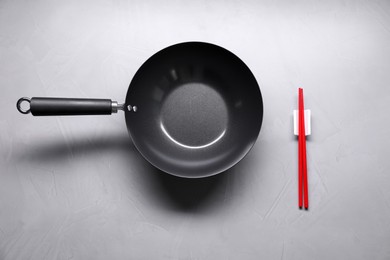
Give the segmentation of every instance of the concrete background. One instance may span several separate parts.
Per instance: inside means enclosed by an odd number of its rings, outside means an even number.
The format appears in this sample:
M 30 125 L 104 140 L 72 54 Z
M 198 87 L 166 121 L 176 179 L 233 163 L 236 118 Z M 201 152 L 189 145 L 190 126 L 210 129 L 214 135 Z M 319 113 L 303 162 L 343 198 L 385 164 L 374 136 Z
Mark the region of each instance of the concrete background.
M 390 1 L 209 1 L 162 1 L 152 0 L 120 1 L 108 0 L 86 1 L 28 1 L 0 0 L 0 259 L 390 259 L 390 123 Z M 245 159 L 228 172 L 211 178 L 195 180 L 178 179 L 155 170 L 138 154 L 127 134 L 123 114 L 107 116 L 36 118 L 18 113 L 14 104 L 21 96 L 47 96 L 110 98 L 123 102 L 131 78 L 143 62 L 158 50 L 175 43 L 192 40 L 212 42 L 229 49 L 246 62 L 258 80 L 263 95 L 265 110 L 263 125 L 258 141 Z M 299 211 L 297 205 L 297 143 L 292 133 L 292 110 L 297 107 L 297 87 L 305 89 L 305 105 L 312 110 L 312 135 L 307 142 L 308 158 L 310 211 Z

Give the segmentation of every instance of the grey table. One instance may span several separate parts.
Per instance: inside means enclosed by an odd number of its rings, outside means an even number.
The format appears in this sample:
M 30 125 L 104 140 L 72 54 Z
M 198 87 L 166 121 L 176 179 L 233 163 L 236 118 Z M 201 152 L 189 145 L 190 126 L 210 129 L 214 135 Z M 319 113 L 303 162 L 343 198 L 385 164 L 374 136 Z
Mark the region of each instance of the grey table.
M 390 259 L 390 123 L 390 1 L 382 1 L 144 1 L 7 1 L 0 1 L 0 259 Z M 211 42 L 229 49 L 245 61 L 259 81 L 264 100 L 265 110 L 263 125 L 258 141 L 245 159 L 226 173 L 210 178 L 195 180 L 180 179 L 158 172 L 139 155 L 127 134 L 123 114 L 104 116 L 35 118 L 17 113 L 15 103 L 19 97 L 44 96 L 109 98 L 123 102 L 131 78 L 143 62 L 158 50 L 175 43 L 192 40 Z M 312 135 L 307 141 L 308 159 L 310 211 L 300 211 L 297 206 L 297 140 L 292 134 L 292 110 L 297 108 L 297 87 L 305 89 L 305 105 L 312 110 Z

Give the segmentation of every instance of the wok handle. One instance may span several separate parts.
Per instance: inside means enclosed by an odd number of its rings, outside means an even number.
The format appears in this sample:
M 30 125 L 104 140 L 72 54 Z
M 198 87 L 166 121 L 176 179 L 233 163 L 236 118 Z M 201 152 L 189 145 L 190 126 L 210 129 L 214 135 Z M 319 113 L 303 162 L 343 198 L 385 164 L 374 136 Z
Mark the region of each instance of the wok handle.
M 118 109 L 123 109 L 123 105 L 119 105 L 116 101 L 113 101 L 109 99 L 95 99 L 73 98 L 48 98 L 38 97 L 28 98 L 22 97 L 17 102 L 17 110 L 23 114 L 27 114 L 31 112 L 32 116 L 55 116 L 78 115 L 108 115 L 113 113 L 117 113 Z M 27 109 L 22 108 L 22 102 L 28 102 L 31 108 Z

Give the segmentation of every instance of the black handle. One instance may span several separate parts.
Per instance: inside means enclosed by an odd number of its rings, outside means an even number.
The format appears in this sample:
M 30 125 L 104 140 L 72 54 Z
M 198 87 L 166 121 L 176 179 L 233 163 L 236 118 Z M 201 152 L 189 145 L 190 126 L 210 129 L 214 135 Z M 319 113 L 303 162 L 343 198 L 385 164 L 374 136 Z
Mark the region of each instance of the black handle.
M 92 99 L 70 98 L 52 98 L 34 97 L 30 99 L 28 98 L 22 98 L 18 100 L 17 105 L 19 112 L 26 114 L 30 112 L 35 116 L 52 116 L 77 115 L 107 115 L 117 111 L 118 107 L 118 103 L 109 99 Z M 26 110 L 22 109 L 21 105 L 23 101 L 30 102 L 30 109 Z

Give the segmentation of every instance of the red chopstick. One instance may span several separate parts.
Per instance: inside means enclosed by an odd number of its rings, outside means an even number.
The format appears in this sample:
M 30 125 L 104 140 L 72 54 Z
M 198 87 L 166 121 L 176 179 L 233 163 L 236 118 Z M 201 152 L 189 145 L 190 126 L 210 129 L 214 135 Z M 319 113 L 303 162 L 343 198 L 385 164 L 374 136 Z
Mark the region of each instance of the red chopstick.
M 304 106 L 303 89 L 299 87 L 299 141 L 299 145 L 298 143 L 299 151 L 298 161 L 299 169 L 299 207 L 302 208 L 302 183 L 303 185 L 303 203 L 306 210 L 307 210 L 309 206 L 308 195 L 308 186 L 307 169 L 306 146 L 305 122 L 304 111 Z
M 302 143 L 302 147 L 303 167 L 303 183 L 304 193 L 303 191 L 304 197 L 304 206 L 307 211 L 309 206 L 308 195 L 308 186 L 307 167 L 306 148 L 306 135 L 305 126 L 304 103 L 303 88 L 302 90 L 302 98 L 301 96 L 302 102 L 302 132 L 303 136 Z
M 302 100 L 301 98 L 302 94 L 302 90 L 300 87 L 298 90 L 298 200 L 299 208 L 302 209 L 303 203 L 303 190 L 302 186 L 303 182 L 303 177 L 302 156 L 302 128 Z

